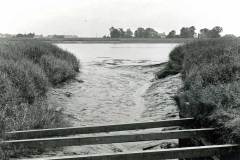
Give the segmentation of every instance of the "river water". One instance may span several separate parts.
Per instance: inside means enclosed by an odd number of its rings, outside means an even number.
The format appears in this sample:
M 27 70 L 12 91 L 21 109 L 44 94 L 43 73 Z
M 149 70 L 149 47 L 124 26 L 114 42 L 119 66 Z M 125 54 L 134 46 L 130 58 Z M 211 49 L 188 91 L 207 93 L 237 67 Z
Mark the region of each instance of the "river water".
M 164 65 L 153 65 L 168 61 L 169 52 L 178 44 L 90 44 L 78 43 L 76 44 L 55 44 L 60 47 L 71 52 L 81 60 L 81 72 L 76 78 L 81 81 L 74 81 L 57 88 L 52 89 L 49 93 L 50 101 L 55 105 L 64 108 L 64 112 L 73 126 L 83 126 L 139 122 L 178 118 L 178 111 L 172 97 L 177 91 L 181 85 L 181 81 L 179 75 L 173 76 L 160 80 L 154 80 L 154 73 L 164 67 Z M 106 153 L 143 150 L 147 148 L 155 149 L 173 146 L 178 142 L 174 141 L 162 141 L 104 145 L 75 147 L 66 147 L 45 153 L 46 156 L 55 155 L 95 154 L 96 153 Z M 145 130 L 144 132 L 158 132 L 162 129 Z M 132 131 L 126 132 L 118 132 L 113 134 L 124 134 Z

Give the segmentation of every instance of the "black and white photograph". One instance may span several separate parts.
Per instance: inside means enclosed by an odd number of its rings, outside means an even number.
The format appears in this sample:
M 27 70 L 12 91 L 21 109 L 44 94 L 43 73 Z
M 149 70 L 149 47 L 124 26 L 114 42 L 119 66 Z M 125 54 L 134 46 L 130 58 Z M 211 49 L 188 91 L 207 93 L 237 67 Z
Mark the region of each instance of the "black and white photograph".
M 171 160 L 240 160 L 240 18 L 240 1 L 236 0 L 0 0 L 0 143 L 0 160 Z

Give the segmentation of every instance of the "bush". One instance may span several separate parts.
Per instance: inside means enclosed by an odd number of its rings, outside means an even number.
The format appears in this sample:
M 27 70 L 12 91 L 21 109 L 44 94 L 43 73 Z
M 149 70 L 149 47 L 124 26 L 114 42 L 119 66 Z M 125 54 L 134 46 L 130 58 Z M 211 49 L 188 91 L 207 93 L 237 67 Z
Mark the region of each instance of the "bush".
M 181 115 L 194 117 L 199 120 L 203 126 L 211 126 L 221 128 L 221 134 L 219 134 L 219 141 L 229 142 L 231 141 L 240 142 L 240 130 L 239 126 L 240 118 L 240 65 L 240 53 L 239 49 L 240 45 L 239 40 L 235 38 L 223 38 L 219 39 L 201 40 L 189 43 L 179 47 L 184 58 L 175 58 L 179 56 L 179 53 L 175 52 L 175 56 L 171 55 L 173 61 L 169 61 L 174 63 L 173 68 L 177 68 L 178 72 L 182 73 L 184 84 L 182 92 L 177 95 L 177 97 Z
M 40 98 L 37 100 L 35 100 L 34 104 L 21 103 L 20 105 L 16 105 L 6 106 L 5 110 L 5 118 L 6 116 L 5 123 L 9 124 L 6 127 L 7 130 L 21 130 L 34 129 L 49 128 L 66 126 L 69 124 L 66 122 L 64 122 L 64 118 L 61 110 L 59 111 L 55 111 L 57 110 L 53 107 L 52 107 L 47 104 L 47 100 L 44 98 Z M 8 110 L 12 112 L 10 114 Z
M 0 65 L 0 71 L 6 74 L 11 81 L 13 85 L 14 89 L 15 87 L 19 93 L 18 95 L 21 100 L 21 101 L 31 103 L 33 103 L 36 95 L 34 85 L 32 81 L 24 67 L 21 64 L 20 66 L 15 63 L 14 61 L 6 60 L 1 60 Z
M 180 72 L 181 72 L 182 68 L 182 66 L 184 55 L 184 47 L 180 45 L 180 46 L 175 47 L 170 53 L 169 56 L 169 60 L 165 68 L 162 70 L 156 73 L 156 77 L 160 79 L 163 78 L 164 78 L 170 75 L 174 75 Z
M 65 81 L 68 79 L 72 79 L 76 74 L 74 70 L 72 70 L 72 66 L 67 62 L 60 59 L 54 57 L 54 56 L 45 55 L 41 57 L 40 62 L 39 62 L 41 67 L 42 67 L 49 78 L 50 82 L 53 84 L 57 84 L 61 82 Z
M 0 71 L 0 106 L 1 108 L 11 101 L 16 98 L 18 92 L 19 91 L 15 89 L 17 88 L 14 88 L 12 83 L 10 79 L 8 78 L 7 74 Z
M 79 70 L 79 63 L 76 57 L 70 53 L 62 50 L 54 45 L 34 40 L 0 40 L 0 126 L 1 128 L 0 141 L 4 136 L 3 132 L 8 131 L 17 130 L 34 129 L 58 127 L 68 126 L 68 125 L 63 116 L 62 110 L 57 111 L 54 107 L 48 105 L 47 100 L 47 92 L 51 84 L 55 85 L 63 81 L 74 78 Z M 4 149 L 0 148 L 0 159 L 8 159 Z M 16 156 L 18 150 L 14 150 L 11 154 Z
M 54 45 L 48 43 L 36 41 L 23 41 L 24 45 L 17 43 L 18 48 L 21 50 L 22 50 L 22 54 L 32 60 L 33 62 L 38 63 L 39 63 L 40 59 L 42 56 L 47 55 L 52 56 L 61 60 L 68 62 L 74 70 L 74 71 L 78 72 L 79 70 L 79 62 L 73 54 L 69 52 L 65 51 Z M 15 43 L 16 45 L 16 42 Z
M 47 93 L 49 86 L 49 79 L 44 71 L 39 65 L 32 63 L 32 62 L 25 59 L 21 60 L 16 62 L 17 66 L 22 66 L 25 71 L 26 71 L 28 75 L 31 79 L 31 80 L 34 84 L 35 91 L 37 96 L 43 96 Z
M 76 72 L 79 72 L 79 62 L 77 58 L 71 53 L 67 51 L 65 51 L 58 47 L 49 43 L 44 42 L 36 40 L 0 40 L 0 56 L 6 58 L 4 59 L 9 59 L 17 61 L 18 60 L 22 58 L 26 58 L 33 62 L 34 63 L 39 63 L 40 60 L 43 55 L 47 55 L 52 56 L 67 62 L 71 65 L 72 69 Z

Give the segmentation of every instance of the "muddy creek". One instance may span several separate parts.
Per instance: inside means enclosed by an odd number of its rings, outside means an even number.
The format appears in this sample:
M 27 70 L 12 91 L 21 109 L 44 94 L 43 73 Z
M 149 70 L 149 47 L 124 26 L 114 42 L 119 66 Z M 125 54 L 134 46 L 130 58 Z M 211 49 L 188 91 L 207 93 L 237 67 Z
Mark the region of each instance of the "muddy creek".
M 73 126 L 86 126 L 124 123 L 139 122 L 153 121 L 178 118 L 178 110 L 172 97 L 181 86 L 181 81 L 179 75 L 174 76 L 159 80 L 154 80 L 154 73 L 164 67 L 164 65 L 153 65 L 159 63 L 164 62 L 167 58 L 158 60 L 154 56 L 143 59 L 134 59 L 126 57 L 120 59 L 117 57 L 105 57 L 101 56 L 90 60 L 89 59 L 81 61 L 81 72 L 76 79 L 80 80 L 67 83 L 60 87 L 52 89 L 49 93 L 49 98 L 56 106 L 64 108 L 64 112 Z M 141 142 L 132 143 L 116 144 L 89 146 L 77 146 L 60 148 L 44 153 L 45 156 L 60 155 L 90 154 L 101 153 L 108 153 L 128 151 L 133 151 L 149 149 L 166 148 L 177 145 L 177 140 L 169 140 L 167 141 Z M 152 130 L 138 131 L 131 131 L 117 132 L 112 134 L 126 134 L 132 132 L 138 133 L 139 132 L 158 132 L 163 129 L 150 129 Z M 107 135 L 110 133 L 99 133 L 102 135 Z M 69 49 L 71 51 L 76 53 L 78 51 Z M 79 136 L 90 136 L 88 135 L 76 135 Z M 171 46 L 168 52 L 174 47 Z M 80 59 L 82 55 L 78 55 Z

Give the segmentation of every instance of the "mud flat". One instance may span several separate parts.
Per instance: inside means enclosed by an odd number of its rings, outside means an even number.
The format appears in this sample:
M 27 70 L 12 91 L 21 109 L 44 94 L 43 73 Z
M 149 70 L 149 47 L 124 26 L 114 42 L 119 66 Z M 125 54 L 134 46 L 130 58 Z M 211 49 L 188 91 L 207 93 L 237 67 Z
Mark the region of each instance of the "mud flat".
M 49 102 L 59 107 L 59 109 L 63 108 L 67 118 L 71 123 L 72 126 L 82 126 L 112 124 L 137 122 L 154 121 L 165 119 L 176 118 L 178 117 L 178 110 L 172 97 L 177 91 L 181 84 L 180 76 L 178 75 L 159 80 L 154 80 L 154 73 L 158 70 L 164 67 L 164 65 L 150 65 L 151 61 L 136 61 L 113 59 L 103 57 L 97 61 L 86 63 L 82 66 L 82 73 L 76 78 L 80 81 L 74 81 L 54 89 L 49 92 Z M 60 148 L 46 152 L 41 156 L 66 155 L 85 154 L 108 153 L 130 151 L 144 150 L 162 148 L 169 148 L 177 145 L 177 140 L 170 140 L 166 141 L 142 142 L 104 145 L 88 146 L 77 146 Z M 145 130 L 144 133 L 151 132 L 158 132 L 162 130 L 163 129 L 157 129 Z M 112 134 L 126 134 L 134 131 L 125 131 L 123 132 L 117 132 Z M 90 134 L 93 135 L 106 135 L 110 133 L 101 133 L 99 134 Z M 88 136 L 86 135 L 76 135 L 79 136 Z M 138 133 L 143 131 L 135 131 Z

